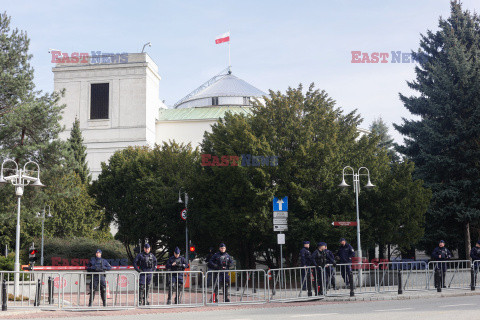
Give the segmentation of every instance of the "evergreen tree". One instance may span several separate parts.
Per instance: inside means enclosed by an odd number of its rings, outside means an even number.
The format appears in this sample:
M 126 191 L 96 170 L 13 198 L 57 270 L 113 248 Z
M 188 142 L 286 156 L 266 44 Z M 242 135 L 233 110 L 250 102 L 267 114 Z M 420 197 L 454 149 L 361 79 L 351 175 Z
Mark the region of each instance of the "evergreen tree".
M 26 32 L 15 29 L 11 31 L 10 25 L 11 19 L 5 12 L 0 15 L 0 63 L 1 67 L 0 78 L 0 118 L 11 110 L 25 98 L 34 88 L 33 79 L 33 68 L 28 63 L 32 56 L 28 54 L 29 42 Z
M 375 135 L 379 137 L 379 141 L 378 146 L 380 148 L 385 148 L 392 161 L 397 162 L 401 159 L 396 152 L 394 148 L 395 145 L 394 140 L 390 135 L 388 131 L 389 131 L 387 124 L 383 121 L 382 117 L 374 120 L 372 124 L 370 125 L 369 130 Z
M 480 219 L 480 138 L 480 20 L 478 15 L 463 10 L 459 1 L 451 1 L 451 17 L 439 19 L 439 30 L 435 32 L 429 31 L 421 37 L 419 51 L 412 54 L 419 64 L 415 69 L 416 79 L 408 83 L 409 87 L 416 91 L 417 95 L 408 97 L 400 94 L 401 99 L 408 111 L 421 118 L 417 120 L 403 119 L 403 123 L 394 127 L 406 137 L 404 146 L 399 146 L 398 150 L 415 162 L 417 177 L 423 179 L 433 192 L 432 202 L 427 215 L 426 224 L 425 248 L 429 251 L 442 239 L 446 240 L 450 248 L 458 248 L 468 256 L 470 245 L 470 223 Z
M 77 117 L 73 124 L 68 141 L 69 145 L 69 150 L 71 151 L 73 158 L 74 169 L 75 173 L 79 176 L 82 182 L 89 184 L 91 180 L 91 176 L 86 159 L 87 154 L 86 151 L 86 147 L 83 143 L 83 139 L 80 128 L 80 123 Z

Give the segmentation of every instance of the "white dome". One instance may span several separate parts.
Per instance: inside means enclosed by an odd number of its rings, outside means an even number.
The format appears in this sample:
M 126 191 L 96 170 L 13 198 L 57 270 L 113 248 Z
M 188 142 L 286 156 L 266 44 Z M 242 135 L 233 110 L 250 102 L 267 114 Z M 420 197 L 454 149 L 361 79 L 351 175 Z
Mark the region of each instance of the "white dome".
M 188 96 L 175 107 L 178 108 L 205 107 L 216 106 L 247 106 L 251 105 L 251 98 L 256 98 L 260 99 L 267 94 L 235 76 L 229 73 L 220 78 L 212 84 L 201 90 L 197 93 L 189 97 Z

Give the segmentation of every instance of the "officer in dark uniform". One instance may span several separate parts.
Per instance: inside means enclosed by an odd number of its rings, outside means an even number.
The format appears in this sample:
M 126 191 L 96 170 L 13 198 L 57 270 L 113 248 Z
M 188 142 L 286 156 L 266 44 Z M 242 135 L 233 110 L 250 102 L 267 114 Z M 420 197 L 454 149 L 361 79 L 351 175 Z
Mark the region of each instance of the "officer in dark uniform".
M 102 302 L 104 307 L 106 306 L 106 286 L 105 273 L 100 273 L 111 270 L 111 266 L 106 260 L 102 258 L 102 251 L 99 249 L 97 249 L 95 257 L 91 258 L 87 266 L 87 272 L 93 272 L 98 273 L 91 277 L 89 307 L 92 306 L 93 300 L 94 302 L 95 293 L 98 289 L 98 285 L 100 284 L 100 290 Z
M 314 264 L 311 253 L 309 249 L 310 243 L 309 241 L 303 241 L 303 247 L 300 251 L 300 266 L 304 268 L 301 269 L 302 286 L 302 290 L 308 290 L 308 296 L 312 296 L 312 279 L 311 281 L 312 272 L 311 268 Z
M 440 239 L 439 246 L 434 249 L 432 253 L 432 261 L 439 261 L 435 265 L 435 286 L 437 289 L 440 285 L 445 289 L 445 282 L 446 272 L 448 268 L 446 260 L 447 261 L 452 258 L 452 254 L 445 246 L 445 241 Z
M 224 243 L 219 244 L 219 252 L 213 255 L 208 263 L 208 267 L 212 270 L 219 270 L 222 272 L 215 272 L 213 279 L 214 285 L 214 302 L 218 302 L 218 289 L 220 285 L 223 288 L 224 302 L 230 302 L 228 295 L 228 290 L 230 282 L 230 277 L 228 271 L 233 263 L 233 259 L 231 257 L 226 251 L 226 247 Z
M 172 288 L 174 288 L 176 294 L 175 295 L 174 304 L 181 303 L 181 299 L 183 290 L 183 279 L 184 275 L 182 271 L 183 271 L 190 266 L 187 261 L 184 257 L 180 255 L 180 250 L 177 246 L 174 250 L 174 255 L 169 258 L 166 264 L 166 270 L 171 271 L 171 273 L 167 275 L 168 295 L 167 304 L 171 304 Z
M 323 287 L 323 283 L 324 277 L 323 278 L 325 268 L 327 264 L 327 255 L 325 250 L 326 244 L 325 242 L 320 242 L 317 244 L 317 248 L 313 253 L 312 257 L 315 267 L 314 280 L 315 278 L 315 287 L 314 289 L 315 295 L 320 295 L 324 293 Z
M 474 272 L 474 282 L 476 286 L 476 284 L 477 274 L 479 270 L 480 264 L 480 240 L 476 243 L 475 247 L 472 248 L 470 252 L 470 256 L 472 260 L 473 264 Z
M 325 267 L 326 281 L 326 289 L 330 288 L 331 287 L 334 291 L 335 289 L 335 270 L 336 264 L 335 257 L 332 251 L 328 250 L 327 244 L 325 242 L 325 250 L 327 257 L 327 266 Z
M 354 257 L 355 253 L 354 249 L 351 245 L 347 243 L 345 238 L 341 238 L 340 241 L 340 246 L 337 252 L 337 259 L 340 264 L 345 264 L 340 266 L 342 278 L 343 278 L 345 283 L 348 288 L 349 285 L 349 276 L 351 273 L 351 262 L 352 264 L 351 258 Z
M 140 273 L 139 282 L 139 303 L 142 305 L 149 304 L 148 297 L 152 276 L 151 272 L 155 272 L 157 269 L 157 260 L 154 254 L 149 251 L 151 251 L 151 247 L 147 242 L 144 247 L 144 251 L 138 254 L 135 259 L 133 265 L 136 271 Z M 141 272 L 149 272 L 145 274 Z

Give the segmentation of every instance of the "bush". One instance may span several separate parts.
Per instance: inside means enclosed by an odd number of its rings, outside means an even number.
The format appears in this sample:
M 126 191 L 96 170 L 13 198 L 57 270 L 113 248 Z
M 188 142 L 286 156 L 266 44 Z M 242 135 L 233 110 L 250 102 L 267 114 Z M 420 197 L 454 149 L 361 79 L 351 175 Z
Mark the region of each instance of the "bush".
M 108 260 L 111 259 L 117 261 L 111 265 L 128 264 L 126 252 L 122 243 L 116 240 L 108 240 L 104 241 L 87 238 L 51 238 L 45 239 L 44 246 L 44 265 L 85 265 L 85 260 L 89 260 L 94 257 L 97 249 L 102 249 L 102 257 Z M 36 266 L 40 265 L 40 247 L 39 250 Z M 28 250 L 24 250 L 26 256 L 24 260 L 28 261 Z M 37 239 L 37 243 L 41 243 Z
M 14 297 L 14 295 L 10 293 L 9 295 L 8 293 L 8 300 L 10 301 L 14 301 L 15 298 L 15 301 L 23 301 L 21 300 L 25 301 L 29 300 L 29 298 L 25 296 L 20 295 L 16 297 Z
M 15 254 L 14 252 L 10 252 L 7 257 L 3 256 L 0 256 L 0 270 L 8 271 L 12 271 L 14 270 L 14 266 Z

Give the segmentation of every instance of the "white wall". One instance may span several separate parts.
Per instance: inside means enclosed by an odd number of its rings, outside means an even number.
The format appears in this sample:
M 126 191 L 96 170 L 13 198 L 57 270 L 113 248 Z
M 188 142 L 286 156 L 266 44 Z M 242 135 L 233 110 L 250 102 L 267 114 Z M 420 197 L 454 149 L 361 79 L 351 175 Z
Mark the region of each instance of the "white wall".
M 211 132 L 211 125 L 217 122 L 217 120 L 209 119 L 207 120 L 195 120 L 173 121 L 158 121 L 156 125 L 156 139 L 157 145 L 170 140 L 174 140 L 177 142 L 186 144 L 191 142 L 193 147 L 199 146 L 203 139 L 203 136 L 205 131 Z
M 67 128 L 61 135 L 61 139 L 68 139 L 74 118 L 79 117 L 82 132 L 87 150 L 87 159 L 94 180 L 101 171 L 101 162 L 106 161 L 117 150 L 135 145 L 153 145 L 155 141 L 155 121 L 161 103 L 159 99 L 159 81 L 158 68 L 146 53 L 128 54 L 128 63 L 116 64 L 58 64 L 53 68 L 54 76 L 54 87 L 55 91 L 66 89 L 65 95 L 59 103 L 66 104 L 61 123 Z M 92 83 L 109 83 L 109 119 L 101 120 L 90 120 L 90 88 Z

